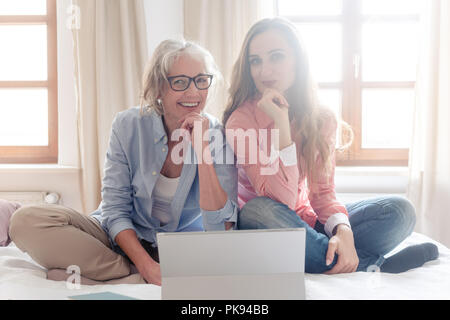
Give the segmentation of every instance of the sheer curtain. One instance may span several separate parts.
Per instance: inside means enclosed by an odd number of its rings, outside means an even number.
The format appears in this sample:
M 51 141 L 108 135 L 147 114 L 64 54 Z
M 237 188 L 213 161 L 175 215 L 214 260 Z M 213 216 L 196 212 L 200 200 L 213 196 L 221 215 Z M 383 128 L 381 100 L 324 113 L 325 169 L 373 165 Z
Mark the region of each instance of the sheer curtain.
M 74 54 L 75 68 L 74 72 L 76 92 L 77 118 L 80 163 L 81 167 L 81 188 L 84 212 L 87 214 L 96 209 L 101 200 L 101 183 L 104 160 L 109 141 L 110 130 L 113 119 L 117 112 L 139 104 L 139 97 L 142 73 L 148 56 L 143 0 L 72 0 L 73 5 L 77 8 L 79 16 L 79 26 L 73 28 Z
M 416 103 L 413 141 L 410 154 L 409 184 L 407 194 L 410 200 L 415 204 L 417 212 L 417 220 L 416 231 L 423 233 L 445 244 L 450 247 L 450 110 L 450 10 L 450 0 L 430 0 L 422 22 L 422 51 L 416 90 Z
M 184 0 L 184 35 L 187 40 L 191 40 L 203 46 L 212 53 L 224 78 L 224 87 L 218 90 L 216 98 L 209 105 L 206 110 L 208 112 L 221 120 L 227 97 L 228 84 L 230 79 L 232 68 L 238 56 L 242 43 L 247 32 L 254 23 L 263 18 L 273 16 L 274 5 L 272 0 L 228 0 L 224 1 L 218 0 Z

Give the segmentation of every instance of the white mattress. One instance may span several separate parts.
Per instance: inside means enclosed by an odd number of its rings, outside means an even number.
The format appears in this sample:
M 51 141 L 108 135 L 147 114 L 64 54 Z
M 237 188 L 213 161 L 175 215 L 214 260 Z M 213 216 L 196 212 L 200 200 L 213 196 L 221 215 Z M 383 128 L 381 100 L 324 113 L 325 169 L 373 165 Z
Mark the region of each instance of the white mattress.
M 306 292 L 307 299 L 426 299 L 450 299 L 450 250 L 443 245 L 419 233 L 414 233 L 397 247 L 391 254 L 409 244 L 425 242 L 432 242 L 439 246 L 440 256 L 438 260 L 426 263 L 423 267 L 399 274 L 374 273 L 358 272 L 350 274 L 326 275 L 306 274 L 305 278 Z M 129 284 L 109 285 L 83 286 L 79 289 L 69 289 L 65 282 L 57 282 L 46 279 L 46 270 L 39 266 L 27 255 L 12 244 L 10 246 L 0 248 L 0 299 L 43 300 L 62 300 L 72 295 L 101 292 L 108 291 L 126 295 L 140 299 L 157 300 L 161 297 L 161 288 L 153 285 L 133 285 Z

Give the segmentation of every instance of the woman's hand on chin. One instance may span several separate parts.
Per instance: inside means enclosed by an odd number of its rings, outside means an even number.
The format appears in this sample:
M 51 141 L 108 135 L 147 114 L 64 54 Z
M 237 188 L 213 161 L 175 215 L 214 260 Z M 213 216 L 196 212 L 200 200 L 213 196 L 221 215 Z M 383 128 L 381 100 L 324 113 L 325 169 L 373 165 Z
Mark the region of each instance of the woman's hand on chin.
M 267 88 L 264 92 L 261 98 L 257 104 L 258 108 L 259 108 L 271 118 L 276 122 L 278 122 L 283 119 L 288 115 L 288 111 L 289 105 L 286 99 L 280 92 L 275 89 Z
M 195 151 L 198 156 L 203 156 L 203 148 L 209 145 L 209 137 L 204 134 L 208 132 L 209 126 L 209 119 L 196 112 L 191 112 L 184 116 L 178 120 L 179 125 L 181 123 L 180 129 L 188 130 L 189 134 L 189 138 Z M 194 128 L 201 134 L 196 137 Z

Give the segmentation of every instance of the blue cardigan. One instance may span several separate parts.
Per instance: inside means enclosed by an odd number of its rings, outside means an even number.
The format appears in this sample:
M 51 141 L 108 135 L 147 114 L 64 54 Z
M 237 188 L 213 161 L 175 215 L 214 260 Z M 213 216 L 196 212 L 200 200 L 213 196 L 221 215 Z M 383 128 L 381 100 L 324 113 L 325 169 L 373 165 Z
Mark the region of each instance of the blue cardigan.
M 199 181 L 196 162 L 184 162 L 177 190 L 171 205 L 172 220 L 168 224 L 161 226 L 159 220 L 152 216 L 152 207 L 153 201 L 152 192 L 166 158 L 168 150 L 167 144 L 168 140 L 162 121 L 162 117 L 153 110 L 147 115 L 140 115 L 140 107 L 134 107 L 125 111 L 118 113 L 113 122 L 111 134 L 104 169 L 104 177 L 102 181 L 102 200 L 98 209 L 90 215 L 98 220 L 109 236 L 112 247 L 118 246 L 114 240 L 118 233 L 127 229 L 135 230 L 139 238 L 156 244 L 156 233 L 161 232 L 167 232 L 224 230 L 224 221 L 236 222 L 239 209 L 237 199 L 237 170 L 234 164 L 234 155 L 225 138 L 213 140 L 222 141 L 220 148 L 215 148 L 213 159 L 216 172 L 221 185 L 228 196 L 227 202 L 222 209 L 215 211 L 202 210 L 199 205 Z M 210 120 L 210 127 L 223 135 L 222 125 L 212 115 L 204 114 Z M 189 155 L 195 158 L 194 151 L 189 143 Z M 228 161 L 219 160 L 226 156 Z

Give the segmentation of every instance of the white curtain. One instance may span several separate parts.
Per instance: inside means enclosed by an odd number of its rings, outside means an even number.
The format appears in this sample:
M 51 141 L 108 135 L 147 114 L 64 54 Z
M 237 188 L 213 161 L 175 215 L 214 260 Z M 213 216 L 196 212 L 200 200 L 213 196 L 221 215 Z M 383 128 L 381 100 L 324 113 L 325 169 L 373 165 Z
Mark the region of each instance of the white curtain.
M 417 220 L 416 231 L 421 232 L 450 247 L 450 89 L 450 0 L 431 0 L 426 2 L 430 5 L 425 12 L 422 21 L 422 49 L 416 91 L 416 103 L 414 127 L 414 138 L 410 152 L 410 165 L 408 193 L 409 199 L 415 204 L 417 212 Z
M 272 16 L 274 7 L 272 0 L 184 0 L 184 35 L 187 40 L 193 41 L 203 46 L 211 52 L 224 78 L 224 87 L 217 91 L 217 95 L 208 106 L 206 111 L 215 116 L 221 120 L 223 111 L 226 105 L 228 85 L 230 78 L 233 65 L 237 58 L 245 36 L 250 27 L 256 22 L 263 18 Z
M 76 97 L 77 101 L 77 118 L 81 172 L 81 188 L 84 212 L 87 214 L 96 209 L 101 200 L 101 183 L 105 155 L 108 145 L 112 121 L 117 112 L 139 104 L 139 98 L 142 74 L 148 57 L 146 31 L 143 0 L 72 0 L 73 5 L 77 8 L 79 25 L 73 28 Z

